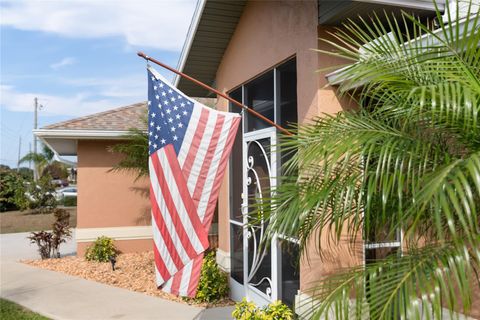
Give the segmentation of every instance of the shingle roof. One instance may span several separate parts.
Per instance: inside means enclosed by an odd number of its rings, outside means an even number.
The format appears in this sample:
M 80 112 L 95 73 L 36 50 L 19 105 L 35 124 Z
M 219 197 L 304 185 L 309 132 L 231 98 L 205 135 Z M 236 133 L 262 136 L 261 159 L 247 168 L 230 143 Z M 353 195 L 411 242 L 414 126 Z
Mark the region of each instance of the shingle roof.
M 146 116 L 147 108 L 146 102 L 142 102 L 90 115 L 69 120 L 57 123 L 43 127 L 42 129 L 63 130 L 93 130 L 116 131 L 126 131 L 132 128 L 137 128 L 143 130 L 147 130 L 147 125 L 144 118 Z

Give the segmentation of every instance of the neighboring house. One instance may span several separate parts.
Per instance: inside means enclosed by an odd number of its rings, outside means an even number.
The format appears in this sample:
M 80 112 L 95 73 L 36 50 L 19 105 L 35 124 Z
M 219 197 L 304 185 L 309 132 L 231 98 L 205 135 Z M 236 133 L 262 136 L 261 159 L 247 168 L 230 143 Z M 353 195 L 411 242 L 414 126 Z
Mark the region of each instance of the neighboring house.
M 349 101 L 340 99 L 332 86 L 327 86 L 327 71 L 315 71 L 346 63 L 318 53 L 313 49 L 331 50 L 318 38 L 331 38 L 327 33 L 348 19 L 358 19 L 358 15 L 367 15 L 375 11 L 381 14 L 385 11 L 397 15 L 403 10 L 425 18 L 434 16 L 434 4 L 430 1 L 370 0 L 360 1 L 232 1 L 200 0 L 198 4 L 181 57 L 178 68 L 185 73 L 226 93 L 284 127 L 293 122 L 304 123 L 323 113 L 334 113 L 353 106 Z M 402 243 L 397 241 L 364 247 L 359 240 L 359 247 L 352 250 L 348 247 L 347 240 L 326 250 L 324 258 L 320 258 L 313 244 L 309 253 L 309 260 L 303 259 L 296 265 L 294 257 L 298 255 L 298 246 L 294 239 L 284 239 L 280 234 L 265 253 L 258 247 L 262 233 L 262 226 L 244 228 L 247 222 L 246 212 L 252 196 L 258 195 L 277 183 L 275 178 L 280 171 L 281 157 L 278 153 L 269 153 L 277 140 L 277 131 L 264 122 L 245 113 L 243 117 L 243 129 L 239 133 L 231 156 L 230 169 L 223 182 L 219 199 L 219 247 L 216 261 L 230 273 L 231 295 L 234 301 L 246 297 L 262 305 L 279 298 L 290 305 L 320 278 L 344 268 L 364 263 L 364 256 L 375 257 L 398 249 Z M 188 96 L 203 97 L 211 96 L 208 91 L 183 78 L 176 77 L 175 85 Z M 238 108 L 219 98 L 217 109 L 239 112 Z M 442 1 L 437 1 L 442 10 L 444 5 Z
M 143 119 L 146 114 L 146 102 L 136 104 L 62 122 L 44 127 L 35 131 L 35 135 L 61 156 L 77 156 L 77 185 L 78 189 L 77 206 L 77 227 L 76 232 L 77 254 L 83 256 L 86 247 L 98 237 L 104 235 L 116 239 L 116 245 L 123 252 L 151 250 L 152 243 L 151 239 L 150 210 L 148 194 L 149 183 L 145 178 L 135 182 L 135 173 L 111 172 L 112 167 L 118 163 L 123 156 L 109 151 L 109 147 L 123 140 L 129 129 L 133 127 L 146 130 L 146 123 Z

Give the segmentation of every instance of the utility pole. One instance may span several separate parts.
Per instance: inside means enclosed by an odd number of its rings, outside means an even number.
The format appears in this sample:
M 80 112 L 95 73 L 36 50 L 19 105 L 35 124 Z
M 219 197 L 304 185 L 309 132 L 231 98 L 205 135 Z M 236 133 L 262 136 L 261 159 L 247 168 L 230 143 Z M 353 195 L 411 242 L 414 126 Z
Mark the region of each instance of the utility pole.
M 32 144 L 30 141 L 29 146 L 29 153 L 32 153 Z M 31 167 L 31 159 L 29 162 L 29 169 L 33 169 Z
M 21 136 L 19 136 L 19 146 L 18 151 L 17 166 L 17 173 L 19 170 L 20 161 L 21 147 Z
M 34 99 L 34 130 L 36 130 L 38 126 L 38 112 L 39 108 L 40 110 L 44 107 L 40 104 L 38 104 L 38 99 L 36 96 Z M 37 139 L 34 133 L 33 136 L 33 151 L 35 155 L 37 152 Z M 34 162 L 34 180 L 36 181 L 38 180 L 38 176 L 37 167 Z

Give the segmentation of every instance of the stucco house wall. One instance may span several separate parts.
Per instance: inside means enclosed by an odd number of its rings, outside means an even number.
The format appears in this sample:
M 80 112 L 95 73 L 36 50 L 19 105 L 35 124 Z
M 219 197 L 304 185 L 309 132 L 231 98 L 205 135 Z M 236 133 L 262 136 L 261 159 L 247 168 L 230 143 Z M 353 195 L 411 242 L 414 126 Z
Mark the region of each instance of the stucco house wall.
M 228 92 L 286 60 L 295 56 L 297 65 L 298 120 L 300 124 L 307 122 L 312 118 L 323 113 L 334 113 L 351 106 L 349 102 L 338 98 L 333 88 L 326 86 L 325 72 L 316 72 L 318 69 L 340 64 L 338 60 L 318 53 L 313 49 L 320 48 L 327 48 L 325 44 L 320 44 L 318 38 L 326 34 L 326 30 L 321 27 L 317 27 L 317 4 L 313 1 L 250 1 L 246 5 L 237 27 L 226 50 L 216 74 L 217 88 L 223 92 Z M 341 266 L 349 266 L 362 263 L 363 258 L 357 250 L 351 250 L 344 242 L 336 247 L 330 260 L 321 260 L 313 245 L 309 253 L 310 262 L 303 258 L 300 267 L 300 277 L 301 289 L 305 289 L 311 283 Z M 219 249 L 228 253 L 230 240 L 229 229 L 229 175 L 226 173 L 221 189 L 219 201 Z M 228 110 L 228 101 L 220 97 L 216 106 L 222 110 Z
M 78 195 L 77 232 L 80 236 L 78 240 L 77 255 L 83 256 L 87 246 L 91 244 L 88 238 L 101 235 L 114 235 L 121 240 L 116 240 L 115 244 L 121 252 L 144 251 L 152 249 L 152 241 L 147 232 L 151 229 L 150 208 L 148 193 L 149 184 L 147 179 L 140 179 L 135 182 L 135 173 L 119 172 L 110 171 L 121 159 L 123 155 L 110 152 L 108 148 L 118 142 L 110 140 L 79 140 L 78 145 Z M 142 240 L 142 227 L 145 228 Z

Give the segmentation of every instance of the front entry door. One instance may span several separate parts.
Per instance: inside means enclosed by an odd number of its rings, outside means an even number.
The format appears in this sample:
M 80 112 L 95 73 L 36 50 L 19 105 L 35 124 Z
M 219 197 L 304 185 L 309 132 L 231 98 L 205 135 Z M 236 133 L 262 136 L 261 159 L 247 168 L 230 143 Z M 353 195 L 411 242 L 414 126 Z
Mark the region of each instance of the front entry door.
M 253 220 L 251 216 L 259 198 L 270 198 L 270 190 L 276 186 L 277 166 L 276 153 L 274 149 L 276 142 L 276 128 L 267 128 L 244 134 L 243 145 L 243 220 L 244 225 L 243 232 L 243 243 L 244 281 L 243 285 L 246 297 L 259 305 L 267 304 L 279 298 L 277 272 L 277 257 L 276 238 L 270 246 L 261 245 L 265 235 L 265 230 L 269 221 L 263 218 L 262 212 L 257 212 Z M 253 226 L 252 221 L 256 222 Z

